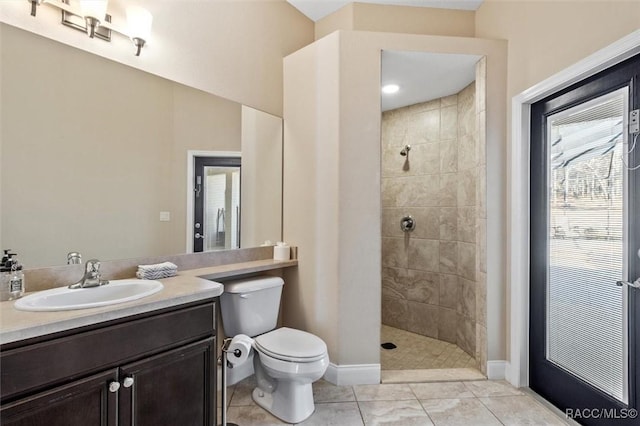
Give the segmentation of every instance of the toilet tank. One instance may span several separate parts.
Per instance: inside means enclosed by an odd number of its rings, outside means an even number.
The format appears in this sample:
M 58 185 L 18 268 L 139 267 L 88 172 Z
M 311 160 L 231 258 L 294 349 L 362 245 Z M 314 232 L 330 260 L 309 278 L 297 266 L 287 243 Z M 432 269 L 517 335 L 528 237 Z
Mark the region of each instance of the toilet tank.
M 220 298 L 220 306 L 224 331 L 226 336 L 232 337 L 238 334 L 245 334 L 252 337 L 268 332 L 276 328 L 282 289 L 284 282 L 281 277 L 260 276 L 224 282 L 224 291 Z

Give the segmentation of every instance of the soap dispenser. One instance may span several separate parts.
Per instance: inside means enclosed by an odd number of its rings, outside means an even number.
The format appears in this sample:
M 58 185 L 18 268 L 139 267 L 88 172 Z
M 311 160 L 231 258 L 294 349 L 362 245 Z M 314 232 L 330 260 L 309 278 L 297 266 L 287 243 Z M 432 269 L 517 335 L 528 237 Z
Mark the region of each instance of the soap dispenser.
M 22 266 L 14 256 L 18 256 L 14 253 L 10 253 L 10 249 L 5 251 L 0 266 L 0 301 L 13 300 L 20 298 L 24 293 L 24 275 L 22 271 Z

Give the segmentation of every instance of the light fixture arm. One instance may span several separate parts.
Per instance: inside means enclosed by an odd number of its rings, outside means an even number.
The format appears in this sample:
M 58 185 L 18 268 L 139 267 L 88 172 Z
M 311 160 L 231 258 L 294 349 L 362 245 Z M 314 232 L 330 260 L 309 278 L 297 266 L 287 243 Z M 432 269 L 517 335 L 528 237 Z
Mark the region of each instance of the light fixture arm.
M 142 48 L 145 44 L 145 40 L 137 37 L 133 37 L 132 40 L 137 49 L 135 56 L 140 56 L 141 50 Z
M 94 38 L 96 30 L 97 27 L 101 24 L 99 20 L 93 17 L 86 16 L 88 17 L 85 17 L 86 26 L 86 30 L 87 34 L 90 38 Z
M 31 16 L 35 17 L 37 13 L 37 6 L 41 5 L 43 1 L 44 0 L 27 0 L 30 2 L 31 6 L 31 10 L 30 12 Z

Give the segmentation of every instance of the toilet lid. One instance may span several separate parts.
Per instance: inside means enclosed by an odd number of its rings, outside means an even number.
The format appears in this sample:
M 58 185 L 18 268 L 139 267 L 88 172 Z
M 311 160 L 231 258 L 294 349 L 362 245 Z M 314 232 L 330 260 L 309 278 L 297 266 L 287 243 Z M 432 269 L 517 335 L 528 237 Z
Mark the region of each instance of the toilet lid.
M 322 339 L 310 333 L 299 330 L 283 327 L 267 333 L 266 333 L 255 338 L 255 347 L 261 352 L 277 359 L 296 362 L 312 362 L 321 359 L 326 355 L 327 349 L 326 345 Z

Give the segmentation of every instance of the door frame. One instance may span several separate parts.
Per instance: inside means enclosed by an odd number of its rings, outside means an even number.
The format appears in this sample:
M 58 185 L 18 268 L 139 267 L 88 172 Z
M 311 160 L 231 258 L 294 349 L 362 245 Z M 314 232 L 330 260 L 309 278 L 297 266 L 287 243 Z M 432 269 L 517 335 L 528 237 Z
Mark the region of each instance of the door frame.
M 530 202 L 529 184 L 530 166 L 530 114 L 531 104 L 586 78 L 640 53 L 640 29 L 621 39 L 518 94 L 512 98 L 511 111 L 511 142 L 508 146 L 507 209 L 509 215 L 507 249 L 510 257 L 507 276 L 510 293 L 510 355 L 505 374 L 506 379 L 516 387 L 527 387 L 529 383 L 529 286 Z
M 193 226 L 194 222 L 194 200 L 193 195 L 194 189 L 195 157 L 233 157 L 242 158 L 242 155 L 240 151 L 214 151 L 192 150 L 187 150 L 187 170 L 186 177 L 187 181 L 186 202 L 186 229 L 185 254 L 194 253 L 193 248 L 193 242 L 194 230 Z

